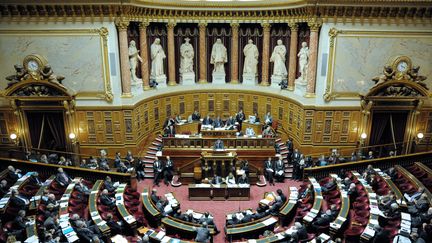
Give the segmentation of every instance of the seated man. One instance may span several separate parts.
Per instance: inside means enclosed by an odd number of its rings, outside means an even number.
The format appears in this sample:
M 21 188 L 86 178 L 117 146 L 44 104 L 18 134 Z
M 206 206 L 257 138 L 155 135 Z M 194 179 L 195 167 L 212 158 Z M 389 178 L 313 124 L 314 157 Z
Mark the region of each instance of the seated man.
M 213 122 L 213 127 L 216 128 L 220 128 L 224 126 L 224 124 L 221 118 L 218 116 Z
M 283 203 L 285 203 L 287 199 L 287 198 L 283 193 L 281 189 L 277 189 L 277 191 L 276 191 L 278 196 L 280 197 Z
M 271 127 L 272 126 L 268 126 L 263 130 L 262 135 L 264 137 L 273 137 L 274 135 L 273 131 Z
M 211 183 L 215 185 L 219 185 L 223 183 L 224 181 L 224 179 L 220 176 L 216 174 L 213 178 L 211 182 Z
M 19 194 L 20 193 L 16 190 L 14 188 L 11 192 L 11 197 L 9 200 L 9 206 L 12 207 L 17 208 L 21 210 L 25 210 L 27 206 L 28 204 L 29 206 L 29 200 L 23 196 Z
M 205 222 L 206 223 L 208 224 L 206 225 L 210 225 L 214 226 L 214 228 L 217 234 L 218 232 L 219 234 L 219 231 L 216 226 L 215 224 L 212 216 L 210 216 L 209 212 L 205 212 L 203 216 L 199 219 L 199 223 L 202 224 Z
M 157 189 L 153 188 L 151 194 L 151 199 L 154 204 L 155 204 L 161 200 L 159 196 L 157 194 Z
M 280 155 L 278 155 L 278 159 L 275 163 L 275 179 L 279 182 L 283 182 L 285 178 L 285 165 L 283 161 L 282 160 L 282 156 Z
M 230 116 L 227 120 L 225 124 L 226 128 L 226 129 L 230 130 L 234 130 L 236 127 L 235 128 L 236 124 L 236 120 L 232 117 L 234 116 Z
M 62 168 L 58 168 L 58 172 L 56 176 L 55 181 L 61 185 L 63 187 L 67 187 L 72 181 L 72 179 L 64 172 Z
M 243 175 L 239 178 L 238 183 L 239 184 L 249 184 L 248 178 L 247 178 L 246 174 L 241 174 Z
M 116 190 L 117 186 L 114 186 L 113 182 L 112 181 L 110 176 L 107 176 L 104 182 L 104 187 L 107 191 L 108 189 L 108 192 L 112 193 L 113 192 Z
M 416 192 L 411 195 L 407 195 L 409 194 L 405 193 L 404 196 L 407 201 L 407 202 L 411 203 L 420 198 L 421 194 L 424 192 L 424 188 L 422 187 L 420 187 L 417 192 Z
M 100 199 L 101 204 L 107 206 L 111 208 L 114 208 L 115 206 L 115 200 L 114 198 L 109 196 L 108 191 L 107 189 L 104 189 L 101 194 Z
M 113 220 L 113 215 L 110 213 L 108 213 L 106 222 L 109 227 L 110 228 L 113 235 L 122 234 L 123 230 L 123 228 L 121 224 L 122 221 L 117 222 Z
M 225 180 L 228 185 L 236 184 L 236 181 L 234 175 L 232 173 L 228 173 L 230 174 L 226 177 L 226 180 Z
M 219 140 L 216 140 L 213 148 L 215 150 L 222 150 L 224 149 L 224 145 L 222 140 L 221 139 L 217 139 Z
M 213 120 L 211 119 L 209 115 L 208 115 L 203 119 L 202 124 L 203 125 L 212 125 L 213 124 Z
M 200 118 L 200 114 L 199 113 L 196 109 L 192 115 L 192 120 L 195 121 L 199 121 L 201 117 Z
M 25 230 L 28 222 L 27 221 L 25 217 L 26 216 L 26 212 L 23 210 L 19 210 L 18 213 L 17 217 L 14 219 L 13 224 L 13 230 L 16 231 L 20 232 L 25 233 Z
M 332 178 L 328 183 L 324 184 L 321 188 L 324 193 L 326 193 L 327 192 L 335 189 L 337 185 L 336 183 L 336 179 L 334 178 Z
M 194 227 L 193 228 L 197 233 L 195 239 L 196 242 L 210 242 L 211 237 L 210 232 L 207 226 L 207 223 L 205 222 L 203 222 L 201 227 L 198 228 Z
M 333 222 L 333 218 L 332 215 L 331 210 L 327 210 L 327 211 L 315 220 L 312 224 L 312 226 L 316 231 L 319 230 L 320 227 L 329 225 L 332 220 Z
M 11 184 L 14 184 L 18 179 L 22 177 L 21 172 L 21 170 L 17 169 L 16 171 L 15 168 L 12 166 L 8 166 L 8 171 L 6 179 L 7 180 L 11 182 Z

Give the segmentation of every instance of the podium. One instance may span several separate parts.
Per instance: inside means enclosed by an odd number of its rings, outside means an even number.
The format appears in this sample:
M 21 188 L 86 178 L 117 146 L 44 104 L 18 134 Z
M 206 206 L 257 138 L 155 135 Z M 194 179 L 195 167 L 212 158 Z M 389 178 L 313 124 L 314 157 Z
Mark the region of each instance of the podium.
M 237 159 L 237 153 L 235 152 L 228 152 L 224 150 L 215 150 L 210 152 L 206 151 L 205 151 L 201 153 L 201 158 L 203 162 L 203 165 L 206 161 L 213 169 L 213 172 L 218 174 L 219 175 L 223 178 L 227 176 L 229 172 L 229 167 L 232 162 L 235 167 L 236 157 Z M 193 173 L 197 173 L 196 169 Z

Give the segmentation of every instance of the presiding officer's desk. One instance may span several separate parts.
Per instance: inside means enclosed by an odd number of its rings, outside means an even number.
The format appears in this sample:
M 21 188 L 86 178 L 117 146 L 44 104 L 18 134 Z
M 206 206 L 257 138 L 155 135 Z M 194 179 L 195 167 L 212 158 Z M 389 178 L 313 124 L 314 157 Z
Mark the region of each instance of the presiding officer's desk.
M 203 149 L 212 149 L 217 139 L 221 139 L 224 145 L 225 149 L 274 149 L 275 138 L 251 137 L 229 137 L 231 138 L 221 137 L 220 138 L 214 137 L 192 136 L 186 135 L 177 135 L 174 137 L 163 137 L 163 143 L 164 149 Z
M 237 184 L 229 185 L 223 184 L 219 185 L 203 184 L 189 184 L 189 200 L 194 201 L 220 200 L 249 200 L 250 196 L 250 185 L 248 184 L 241 185 Z

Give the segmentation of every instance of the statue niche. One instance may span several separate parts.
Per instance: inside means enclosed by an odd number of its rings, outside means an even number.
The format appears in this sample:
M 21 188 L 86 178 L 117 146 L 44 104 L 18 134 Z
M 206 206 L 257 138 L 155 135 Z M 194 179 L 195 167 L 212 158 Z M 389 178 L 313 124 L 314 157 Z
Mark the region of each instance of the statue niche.
M 398 97 L 403 98 L 428 97 L 428 87 L 423 81 L 427 79 L 427 77 L 419 75 L 420 66 L 413 66 L 411 60 L 407 57 L 401 56 L 396 58 L 395 58 L 391 64 L 384 66 L 382 74 L 371 79 L 376 83 L 369 91 L 365 97 Z

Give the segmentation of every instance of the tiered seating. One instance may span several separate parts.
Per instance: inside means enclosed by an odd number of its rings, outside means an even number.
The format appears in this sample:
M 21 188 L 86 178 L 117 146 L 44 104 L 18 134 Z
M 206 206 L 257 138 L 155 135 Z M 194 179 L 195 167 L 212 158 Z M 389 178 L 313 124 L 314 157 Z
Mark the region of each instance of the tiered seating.
M 131 229 L 136 229 L 137 225 L 137 222 L 134 216 L 130 214 L 126 207 L 134 210 L 138 208 L 139 202 L 139 193 L 137 198 L 134 194 L 129 196 L 124 195 L 125 190 L 127 186 L 127 183 L 121 184 L 116 188 L 116 192 L 115 196 L 117 209 L 119 213 L 125 222 L 129 225 Z M 125 200 L 128 199 L 128 201 Z
M 59 220 L 60 226 L 62 230 L 62 232 L 64 236 L 67 240 L 70 243 L 79 241 L 78 237 L 76 233 L 72 227 L 69 221 L 69 211 L 71 211 L 71 214 L 76 213 L 74 209 L 70 207 L 74 207 L 73 206 L 69 207 L 69 205 L 72 199 L 71 198 L 75 185 L 75 181 L 79 180 L 81 178 L 75 178 L 74 182 L 70 183 L 67 187 L 60 201 Z
M 299 194 L 302 195 L 304 194 L 306 190 L 312 190 L 308 192 L 307 196 L 300 200 L 299 200 L 296 211 L 295 217 L 295 221 L 302 221 L 303 217 L 309 212 L 312 207 L 312 204 L 314 200 L 314 195 L 312 191 L 313 190 L 310 182 L 304 182 L 300 187 Z
M 430 191 L 432 191 L 432 170 L 428 167 L 421 163 L 417 162 L 415 164 L 411 166 L 406 168 L 409 172 L 417 178 L 424 186 L 426 188 Z
M 106 221 L 102 219 L 100 212 L 99 214 L 98 205 L 98 195 L 101 189 L 103 184 L 103 180 L 97 180 L 93 185 L 89 199 L 89 203 L 88 207 L 89 209 L 90 215 L 95 225 L 97 225 L 99 229 L 102 233 L 103 235 L 108 236 L 110 235 L 110 229 L 106 223 Z
M 337 186 L 337 190 L 339 193 L 339 198 L 336 198 L 330 199 L 330 203 L 333 203 L 339 211 L 339 212 L 336 218 L 330 224 L 330 235 L 334 237 L 338 237 L 342 234 L 346 227 L 348 215 L 350 207 L 350 201 L 346 191 L 344 190 L 341 182 L 342 180 L 339 176 L 335 174 L 331 174 L 330 176 L 335 179 L 336 179 Z M 334 194 L 336 193 L 331 193 Z
M 397 177 L 395 180 L 395 182 L 398 186 L 402 193 L 412 194 L 420 188 L 425 188 L 425 194 L 426 192 L 428 198 L 432 200 L 432 193 L 426 188 L 424 186 L 415 176 L 410 173 L 404 168 L 396 164 L 395 168 L 397 171 Z
M 351 202 L 352 208 L 350 209 L 349 216 L 350 219 L 348 227 L 344 234 L 345 240 L 348 242 L 359 242 L 360 237 L 369 221 L 370 212 L 369 211 L 369 199 L 367 195 L 366 189 L 363 185 L 359 180 L 360 176 L 358 173 L 354 172 L 353 173 L 349 173 L 348 177 L 355 183 L 357 188 L 358 196 L 354 202 Z
M 143 160 L 145 164 L 145 177 L 148 178 L 152 178 L 154 177 L 153 172 L 153 163 L 157 157 L 156 156 L 157 151 L 159 151 L 162 146 L 162 136 L 160 135 L 158 135 L 155 139 L 151 144 L 151 145 L 146 152 L 146 153 Z
M 160 222 L 160 220 L 162 216 L 151 200 L 150 190 L 146 188 L 145 188 L 142 194 L 141 200 L 142 200 L 144 214 L 148 222 L 151 227 L 157 228 Z
M 13 206 L 9 204 L 11 196 L 12 196 L 11 191 L 14 190 L 20 191 L 21 188 L 26 184 L 33 172 L 28 172 L 15 182 L 15 184 L 9 188 L 9 192 L 0 200 L 0 213 L 6 214 L 2 217 L 7 220 L 13 220 L 16 216 L 18 214 L 19 208 L 13 207 Z
M 34 196 L 30 199 L 30 203 L 29 210 L 31 212 L 35 211 L 38 207 L 40 203 L 42 197 L 45 190 L 49 190 L 48 189 L 53 181 L 54 181 L 55 177 L 54 175 L 53 175 L 49 177 L 38 190 Z
M 321 185 L 317 182 L 315 178 L 309 176 L 309 180 L 312 185 L 312 186 L 314 193 L 314 202 L 311 209 L 310 210 L 303 219 L 303 221 L 306 225 L 312 223 L 316 218 L 320 212 L 323 202 L 323 198 L 321 189 Z
M 289 190 L 289 198 L 288 198 L 286 203 L 282 206 L 279 212 L 279 216 L 280 222 L 281 225 L 286 226 L 290 223 L 291 216 L 295 213 L 294 209 L 296 208 L 298 197 L 298 191 L 296 187 L 290 187 Z

